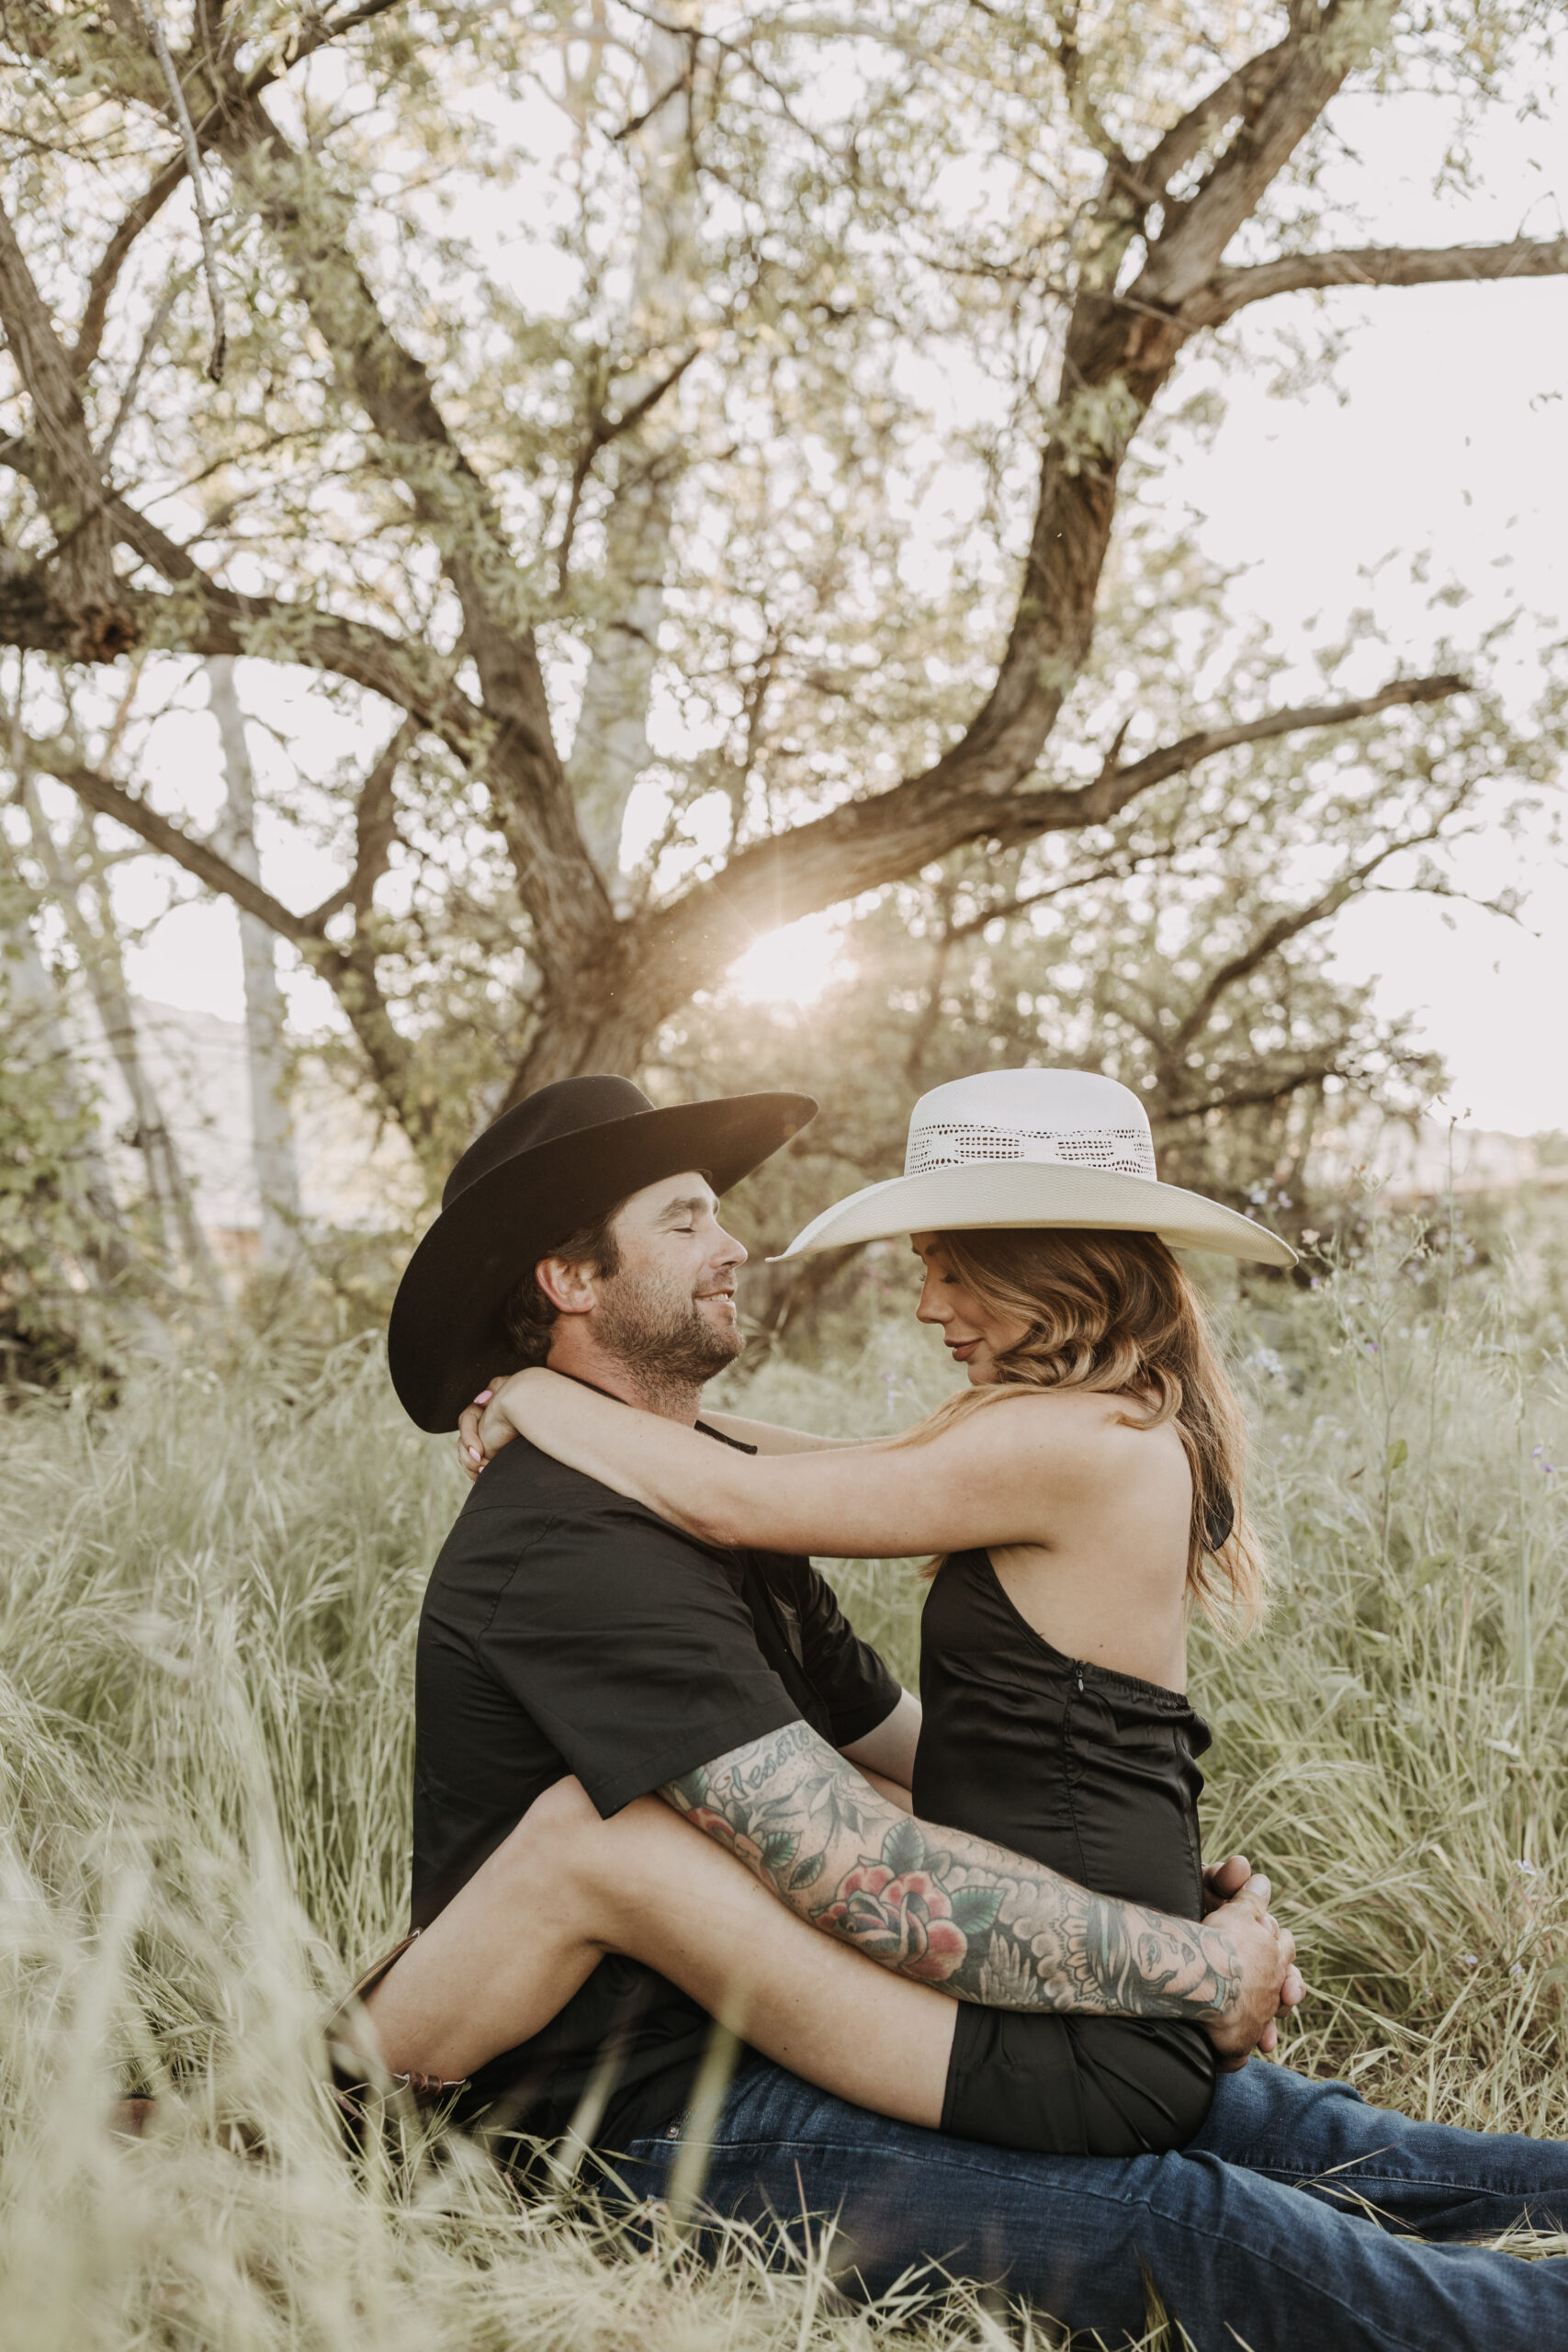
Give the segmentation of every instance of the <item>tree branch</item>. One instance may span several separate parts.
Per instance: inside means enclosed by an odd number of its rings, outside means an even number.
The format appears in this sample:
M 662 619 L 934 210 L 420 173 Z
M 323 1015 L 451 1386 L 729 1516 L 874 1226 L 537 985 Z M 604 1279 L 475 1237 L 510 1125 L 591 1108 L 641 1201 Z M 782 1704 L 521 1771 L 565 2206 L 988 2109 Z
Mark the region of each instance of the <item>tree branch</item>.
M 1290 40 L 1251 58 L 1202 97 L 1164 135 L 1146 157 L 1133 164 L 1128 182 L 1136 197 L 1146 205 L 1163 199 L 1169 181 L 1199 154 L 1212 138 L 1239 114 L 1256 108 L 1293 50 L 1294 42 Z
M 1341 287 L 1412 287 L 1457 282 L 1480 283 L 1568 275 L 1568 237 L 1546 241 L 1517 240 L 1502 244 L 1426 249 L 1370 247 L 1312 254 L 1286 255 L 1251 267 L 1220 271 L 1182 305 L 1182 321 L 1194 326 L 1218 326 L 1246 305 L 1283 293 Z
M 93 271 L 71 362 L 74 373 L 80 379 L 96 360 L 115 286 L 134 243 L 175 193 L 186 175 L 188 156 L 183 144 L 156 175 L 114 232 Z M 402 0 L 369 0 L 333 20 L 324 20 L 297 40 L 288 62 L 290 68 L 345 33 L 402 4 Z M 198 148 L 210 144 L 222 115 L 222 107 L 214 107 L 194 124 L 194 138 Z M 260 67 L 243 83 L 245 96 L 255 96 L 281 78 L 276 66 Z
M 186 166 L 184 153 L 177 153 L 165 164 L 114 231 L 93 269 L 76 339 L 70 355 L 70 369 L 79 381 L 88 374 L 100 351 L 110 301 L 121 271 L 138 237 L 162 209 L 184 180 Z
M 1177 311 L 1212 277 L 1231 240 L 1254 212 L 1266 191 L 1340 87 L 1358 59 L 1345 27 L 1328 23 L 1337 12 L 1332 6 L 1293 7 L 1292 29 L 1279 48 L 1255 62 L 1260 89 L 1247 96 L 1240 126 L 1191 198 L 1176 209 L 1153 243 L 1130 296 L 1153 309 Z
M 1322 1061 L 1300 1067 L 1270 1083 L 1263 1083 L 1228 1092 L 1213 1092 L 1205 1100 L 1175 1107 L 1162 1107 L 1158 1114 L 1163 1125 L 1204 1118 L 1217 1111 L 1231 1113 L 1252 1108 L 1267 1108 L 1277 1104 L 1303 1089 L 1340 1074 L 1341 1057 L 1332 1056 Z
M 1418 834 L 1388 842 L 1364 861 L 1342 874 L 1307 906 L 1281 914 L 1242 950 L 1217 967 L 1178 1028 L 1162 1046 L 1162 1057 L 1168 1062 L 1181 1056 L 1201 1032 L 1223 996 L 1242 980 L 1247 978 L 1291 940 L 1338 910 L 1380 867 L 1399 853 L 1429 845 L 1439 837 L 1441 822 L 1453 813 L 1455 804 L 1452 800 L 1433 823 Z
M 959 922 L 949 924 L 943 938 L 955 944 L 982 934 L 996 921 L 1009 922 L 1021 914 L 1107 880 L 1126 880 L 1145 871 L 1172 864 L 1181 854 L 1180 846 L 1173 842 L 1162 847 L 1143 852 L 1121 852 L 1092 865 L 1035 888 L 997 902 Z
M 306 915 L 297 915 L 208 843 L 190 834 L 114 780 L 82 763 L 68 745 L 33 742 L 27 747 L 34 766 L 68 786 L 86 806 L 116 820 L 212 890 L 291 943 L 332 987 L 386 1100 L 391 1104 L 417 1148 L 428 1143 L 436 1125 L 437 1105 L 433 1097 L 413 1088 L 411 1048 L 394 1023 L 376 974 L 374 948 L 358 942 L 340 950 L 323 938 L 325 924 L 344 900 L 340 892 Z M 367 780 L 361 802 L 360 853 L 349 890 L 363 885 L 377 858 L 381 817 L 405 731 L 401 728 Z
M 133 0 L 167 88 L 170 108 L 181 138 L 199 233 L 204 272 L 214 326 L 214 341 L 207 372 L 213 383 L 221 383 L 225 367 L 227 340 L 223 298 L 219 273 L 216 243 L 207 200 L 199 146 L 181 81 L 160 19 L 147 0 Z
M 697 885 L 673 904 L 641 917 L 633 961 L 658 978 L 662 1012 L 707 982 L 759 935 L 806 914 L 900 879 L 970 842 L 990 839 L 1009 847 L 1048 832 L 1106 824 L 1142 792 L 1227 750 L 1299 732 L 1349 724 L 1392 707 L 1437 702 L 1467 689 L 1465 678 L 1450 675 L 1394 680 L 1372 695 L 1337 704 L 1292 707 L 1253 720 L 1201 730 L 1126 765 L 1107 768 L 1091 785 L 994 796 L 955 788 L 947 763 L 874 798 L 852 801 L 791 831 L 740 851 L 713 879 Z
M 121 784 L 84 763 L 70 746 L 36 741 L 27 746 L 34 767 L 69 786 L 89 808 L 120 823 L 160 854 L 168 856 L 208 888 L 222 896 L 296 945 L 304 948 L 319 944 L 324 918 L 318 914 L 299 917 L 209 844 L 190 834 Z
M 93 449 L 77 383 L 6 211 L 0 208 L 0 321 L 33 410 L 41 492 L 58 537 L 55 548 L 45 561 L 55 566 L 64 597 L 81 608 L 113 609 L 119 589 L 113 570 L 113 532 L 105 514 L 102 474 Z
M 120 586 L 114 608 L 83 608 L 62 598 L 38 572 L 0 572 L 0 642 L 81 662 L 107 662 L 137 650 L 174 650 L 202 657 L 225 654 L 288 661 L 331 673 L 379 695 L 441 738 L 467 765 L 479 766 L 487 739 L 486 715 L 450 680 L 444 660 L 426 648 L 408 645 L 371 624 L 321 615 L 306 605 L 243 594 L 219 586 L 174 542 L 132 511 L 110 501 L 108 511 L 128 541 L 183 593 L 175 598 Z
M 377 882 L 389 868 L 390 846 L 397 836 L 397 811 L 392 789 L 398 767 L 422 729 L 413 720 L 405 718 L 367 775 L 357 797 L 355 815 L 356 847 L 354 869 L 346 884 L 318 906 L 307 919 L 313 929 L 321 929 L 337 913 L 351 907 L 358 919 L 368 913 Z
M 1064 799 L 1077 806 L 1082 813 L 1065 821 L 1079 825 L 1107 822 L 1149 786 L 1184 772 L 1224 751 L 1302 731 L 1348 724 L 1393 707 L 1427 705 L 1469 690 L 1471 681 L 1458 673 L 1442 673 L 1424 678 L 1393 680 L 1370 695 L 1335 705 L 1310 705 L 1284 708 L 1254 720 L 1196 732 L 1134 763 L 1106 769 L 1093 785 L 1066 793 L 1017 796 L 1003 808 L 1018 813 L 1013 826 L 993 830 L 1000 841 L 1033 836 L 1039 831 L 1062 829 L 1055 813 Z M 1039 812 L 1047 817 L 1044 824 L 1035 822 Z
M 570 555 L 582 493 L 599 452 L 617 439 L 633 432 L 682 379 L 699 355 L 700 345 L 694 345 L 612 422 L 601 408 L 592 420 L 589 431 L 574 461 L 565 517 L 554 557 L 558 592 L 564 594 L 568 582 Z

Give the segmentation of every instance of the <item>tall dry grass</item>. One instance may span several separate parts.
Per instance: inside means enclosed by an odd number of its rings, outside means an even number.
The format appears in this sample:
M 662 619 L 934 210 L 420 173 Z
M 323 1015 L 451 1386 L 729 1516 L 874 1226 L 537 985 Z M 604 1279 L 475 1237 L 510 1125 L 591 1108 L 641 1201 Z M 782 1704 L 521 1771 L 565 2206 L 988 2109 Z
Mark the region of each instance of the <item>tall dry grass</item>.
M 949 2349 L 999 2341 L 998 2319 L 961 2296 L 942 2312 L 834 2313 L 822 2278 L 772 2276 L 739 2241 L 716 2274 L 695 2271 L 675 2242 L 633 2256 L 611 2248 L 585 2208 L 527 2206 L 463 2146 L 349 2165 L 321 2092 L 317 2028 L 324 2001 L 399 1923 L 404 1895 L 412 1636 L 422 1583 L 461 1490 L 448 1451 L 402 1424 L 368 1343 L 321 1359 L 275 1339 L 223 1363 L 148 1371 L 110 1412 L 36 1401 L 0 1429 L 0 1764 L 6 1796 L 0 1887 L 0 2348 L 122 2352 L 133 2346 L 272 2347 L 859 2347 L 897 2324 Z M 1277 1598 L 1263 1633 L 1234 1651 L 1201 1634 L 1194 1692 L 1215 1729 L 1206 1813 L 1210 1850 L 1245 1843 L 1299 1933 L 1312 1989 L 1291 2063 L 1348 2073 L 1369 2096 L 1459 2122 L 1568 2134 L 1562 2014 L 1568 1959 L 1563 1749 L 1568 1746 L 1567 1394 L 1542 1269 L 1467 1272 L 1389 1234 L 1312 1294 L 1232 1318 L 1257 1405 L 1262 1509 L 1276 1535 Z M 831 1430 L 897 1427 L 945 1385 L 927 1337 L 890 1323 L 831 1372 L 766 1363 L 744 1385 L 744 1408 Z M 905 1565 L 870 1563 L 835 1572 L 859 1625 L 912 1674 L 921 1588 Z M 160 2093 L 156 2128 L 138 2143 L 104 2129 L 109 2098 L 133 2082 Z

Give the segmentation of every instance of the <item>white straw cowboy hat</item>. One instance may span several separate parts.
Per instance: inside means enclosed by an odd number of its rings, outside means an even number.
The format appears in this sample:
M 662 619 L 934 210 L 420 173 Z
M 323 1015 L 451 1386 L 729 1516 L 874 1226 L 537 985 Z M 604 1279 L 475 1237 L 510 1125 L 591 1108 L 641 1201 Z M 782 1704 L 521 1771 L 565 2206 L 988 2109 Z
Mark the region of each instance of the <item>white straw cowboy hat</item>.
M 1137 1095 L 1113 1080 L 1078 1070 L 1026 1069 L 998 1071 L 952 1081 L 922 1096 L 910 1117 L 905 1175 L 868 1186 L 823 1212 L 781 1254 L 783 1259 L 917 1232 L 996 1228 L 1067 1228 L 1154 1233 L 1168 1243 L 1284 1268 L 1295 1263 L 1295 1253 L 1284 1241 L 1238 1212 L 1193 1193 L 1158 1181 L 1148 1117 Z

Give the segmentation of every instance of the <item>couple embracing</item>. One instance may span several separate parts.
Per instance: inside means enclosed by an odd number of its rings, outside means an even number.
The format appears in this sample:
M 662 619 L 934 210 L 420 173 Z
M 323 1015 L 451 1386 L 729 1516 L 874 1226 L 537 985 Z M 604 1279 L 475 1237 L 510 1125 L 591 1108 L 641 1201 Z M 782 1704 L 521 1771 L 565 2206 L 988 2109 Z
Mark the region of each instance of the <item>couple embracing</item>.
M 705 2205 L 801 2248 L 831 2222 L 833 2269 L 849 2293 L 967 2277 L 1113 2345 L 1140 2335 L 1151 2288 L 1197 2347 L 1483 2346 L 1500 2352 L 1568 2341 L 1568 2259 L 1524 2260 L 1467 2242 L 1513 2227 L 1568 2228 L 1568 2147 L 1416 2122 L 1270 2062 L 1278 2015 L 1302 1998 L 1292 1942 L 1241 1856 L 1204 1870 L 1196 1812 L 1208 1731 L 1184 1693 L 1190 1610 L 1253 1611 L 1262 1566 L 1245 1509 L 1245 1428 L 1197 1295 L 1170 1246 L 1288 1265 L 1289 1249 L 1247 1217 L 1157 1180 L 1145 1113 L 1130 1091 L 1083 1072 L 1020 1070 L 942 1086 L 914 1111 L 906 1174 L 829 1208 L 788 1254 L 901 1237 L 912 1245 L 911 1289 L 969 1383 L 914 1430 L 864 1444 L 703 1411 L 702 1386 L 740 1353 L 734 1283 L 746 1251 L 719 1223 L 719 1199 L 813 1115 L 808 1097 L 771 1094 L 657 1109 L 620 1078 L 566 1080 L 508 1112 L 463 1157 L 399 1291 L 389 1343 L 398 1394 L 422 1428 L 454 1429 L 474 1487 L 434 1569 L 418 1635 L 412 1935 L 357 1987 L 386 2064 L 520 2159 L 540 2140 L 592 2152 L 609 2196 L 644 2206 L 700 2161 Z M 809 1557 L 933 1555 L 917 1702 L 848 1624 Z M 722 2097 L 693 2099 L 719 2019 L 740 2038 Z

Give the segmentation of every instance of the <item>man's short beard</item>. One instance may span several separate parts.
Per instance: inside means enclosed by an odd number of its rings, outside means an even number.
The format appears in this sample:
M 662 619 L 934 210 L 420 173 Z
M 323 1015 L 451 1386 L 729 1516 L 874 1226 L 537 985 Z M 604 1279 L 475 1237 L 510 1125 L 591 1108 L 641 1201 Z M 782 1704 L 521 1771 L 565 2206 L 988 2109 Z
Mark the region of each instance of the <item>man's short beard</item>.
M 639 1281 L 624 1272 L 607 1282 L 600 1292 L 595 1324 L 598 1341 L 646 1390 L 656 1392 L 699 1387 L 735 1360 L 743 1351 L 744 1340 L 736 1324 L 713 1324 L 705 1318 L 694 1293 L 678 1283 L 645 1276 Z

